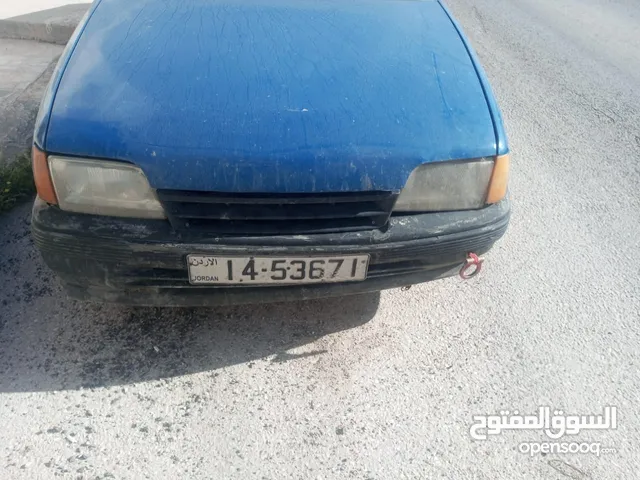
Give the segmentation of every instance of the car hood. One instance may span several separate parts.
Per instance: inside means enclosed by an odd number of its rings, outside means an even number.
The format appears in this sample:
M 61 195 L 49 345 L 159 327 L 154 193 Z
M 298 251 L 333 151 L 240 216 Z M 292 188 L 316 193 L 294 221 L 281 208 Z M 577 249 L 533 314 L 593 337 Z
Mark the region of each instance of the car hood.
M 496 155 L 496 135 L 482 84 L 465 44 L 440 3 L 433 1 L 367 0 L 288 1 L 142 0 L 102 0 L 92 12 L 64 70 L 51 109 L 44 148 L 51 153 L 122 160 L 141 166 L 154 188 L 238 192 L 318 192 L 356 190 L 400 190 L 413 169 L 421 163 Z

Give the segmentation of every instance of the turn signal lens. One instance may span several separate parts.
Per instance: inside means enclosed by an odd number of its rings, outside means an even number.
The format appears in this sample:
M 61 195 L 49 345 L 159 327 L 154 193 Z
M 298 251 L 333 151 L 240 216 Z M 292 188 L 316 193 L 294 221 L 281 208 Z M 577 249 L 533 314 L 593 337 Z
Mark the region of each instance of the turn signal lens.
M 58 201 L 52 181 L 49 168 L 46 154 L 34 145 L 32 149 L 32 164 L 34 180 L 38 196 L 47 203 L 57 205 Z
M 510 163 L 510 156 L 508 154 L 496 157 L 495 163 L 489 186 L 486 202 L 488 204 L 492 204 L 497 203 L 503 199 L 506 195 L 508 182 Z

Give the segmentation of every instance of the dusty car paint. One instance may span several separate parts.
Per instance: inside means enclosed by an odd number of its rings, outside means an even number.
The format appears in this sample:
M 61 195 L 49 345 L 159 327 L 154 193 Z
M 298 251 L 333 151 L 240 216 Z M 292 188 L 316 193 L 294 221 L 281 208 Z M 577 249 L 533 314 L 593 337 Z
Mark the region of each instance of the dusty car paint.
M 100 0 L 95 4 L 81 30 L 51 87 L 51 111 L 42 114 L 35 141 L 47 152 L 127 161 L 140 165 L 154 188 L 236 192 L 317 192 L 375 190 L 400 191 L 412 170 L 422 163 L 497 155 L 507 148 L 498 111 L 481 69 L 443 6 L 437 1 L 360 0 L 354 2 L 328 1 L 262 1 Z
M 510 202 L 506 196 L 509 162 L 500 112 L 480 65 L 448 11 L 439 1 L 369 0 L 270 0 L 164 0 L 97 0 L 65 50 L 42 104 L 35 131 L 34 161 L 40 159 L 39 193 L 48 185 L 54 194 L 36 199 L 32 217 L 32 236 L 47 265 L 58 274 L 68 294 L 75 298 L 138 305 L 211 305 L 264 302 L 345 295 L 406 286 L 464 273 L 471 258 L 477 275 L 484 255 L 502 235 L 509 224 Z M 127 189 L 121 179 L 110 184 L 114 196 L 129 197 L 145 188 L 151 203 L 149 210 L 104 210 L 112 197 L 95 194 L 110 182 L 93 170 L 130 171 L 145 181 Z M 366 259 L 366 276 L 355 281 L 328 282 L 317 276 L 318 257 Z M 271 287 L 242 283 L 248 274 L 254 282 L 254 257 L 266 257 L 272 268 L 297 257 L 297 274 L 275 277 Z M 194 287 L 189 257 L 219 260 L 226 257 L 227 275 Z M 447 195 L 461 200 L 440 208 L 401 199 L 414 189 L 420 194 Z M 65 178 L 65 165 L 91 165 L 84 176 Z M 468 177 L 479 185 L 472 189 L 460 179 L 472 164 L 485 174 Z M 407 179 L 416 170 L 426 181 L 407 186 Z M 321 282 L 306 282 L 306 259 L 313 257 L 308 278 Z M 69 203 L 70 190 L 81 192 L 80 201 Z M 56 195 L 57 183 L 74 187 Z M 124 167 L 117 161 L 133 163 L 141 168 Z

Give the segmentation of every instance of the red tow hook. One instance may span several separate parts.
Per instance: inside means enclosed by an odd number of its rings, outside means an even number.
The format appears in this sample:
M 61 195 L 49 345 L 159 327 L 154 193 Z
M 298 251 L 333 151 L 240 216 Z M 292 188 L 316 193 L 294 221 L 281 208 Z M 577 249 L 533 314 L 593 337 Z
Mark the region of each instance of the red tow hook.
M 465 264 L 461 269 L 459 273 L 460 277 L 465 280 L 471 279 L 479 274 L 482 268 L 484 260 L 474 253 L 469 253 Z

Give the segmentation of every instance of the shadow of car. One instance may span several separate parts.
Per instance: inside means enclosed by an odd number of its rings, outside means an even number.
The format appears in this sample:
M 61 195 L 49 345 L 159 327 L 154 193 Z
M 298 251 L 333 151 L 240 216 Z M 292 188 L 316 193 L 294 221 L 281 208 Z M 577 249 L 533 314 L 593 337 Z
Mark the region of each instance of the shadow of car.
M 214 308 L 158 308 L 130 307 L 77 302 L 66 298 L 55 278 L 43 264 L 33 245 L 28 230 L 27 205 L 11 213 L 12 219 L 3 219 L 2 224 L 10 234 L 4 237 L 0 245 L 1 264 L 0 273 L 2 316 L 0 323 L 0 392 L 54 391 L 130 384 L 208 371 L 270 357 L 272 362 L 284 362 L 307 356 L 325 354 L 322 348 L 296 355 L 289 350 L 313 343 L 324 336 L 361 326 L 375 317 L 381 294 L 376 293 L 301 302 L 235 306 Z

